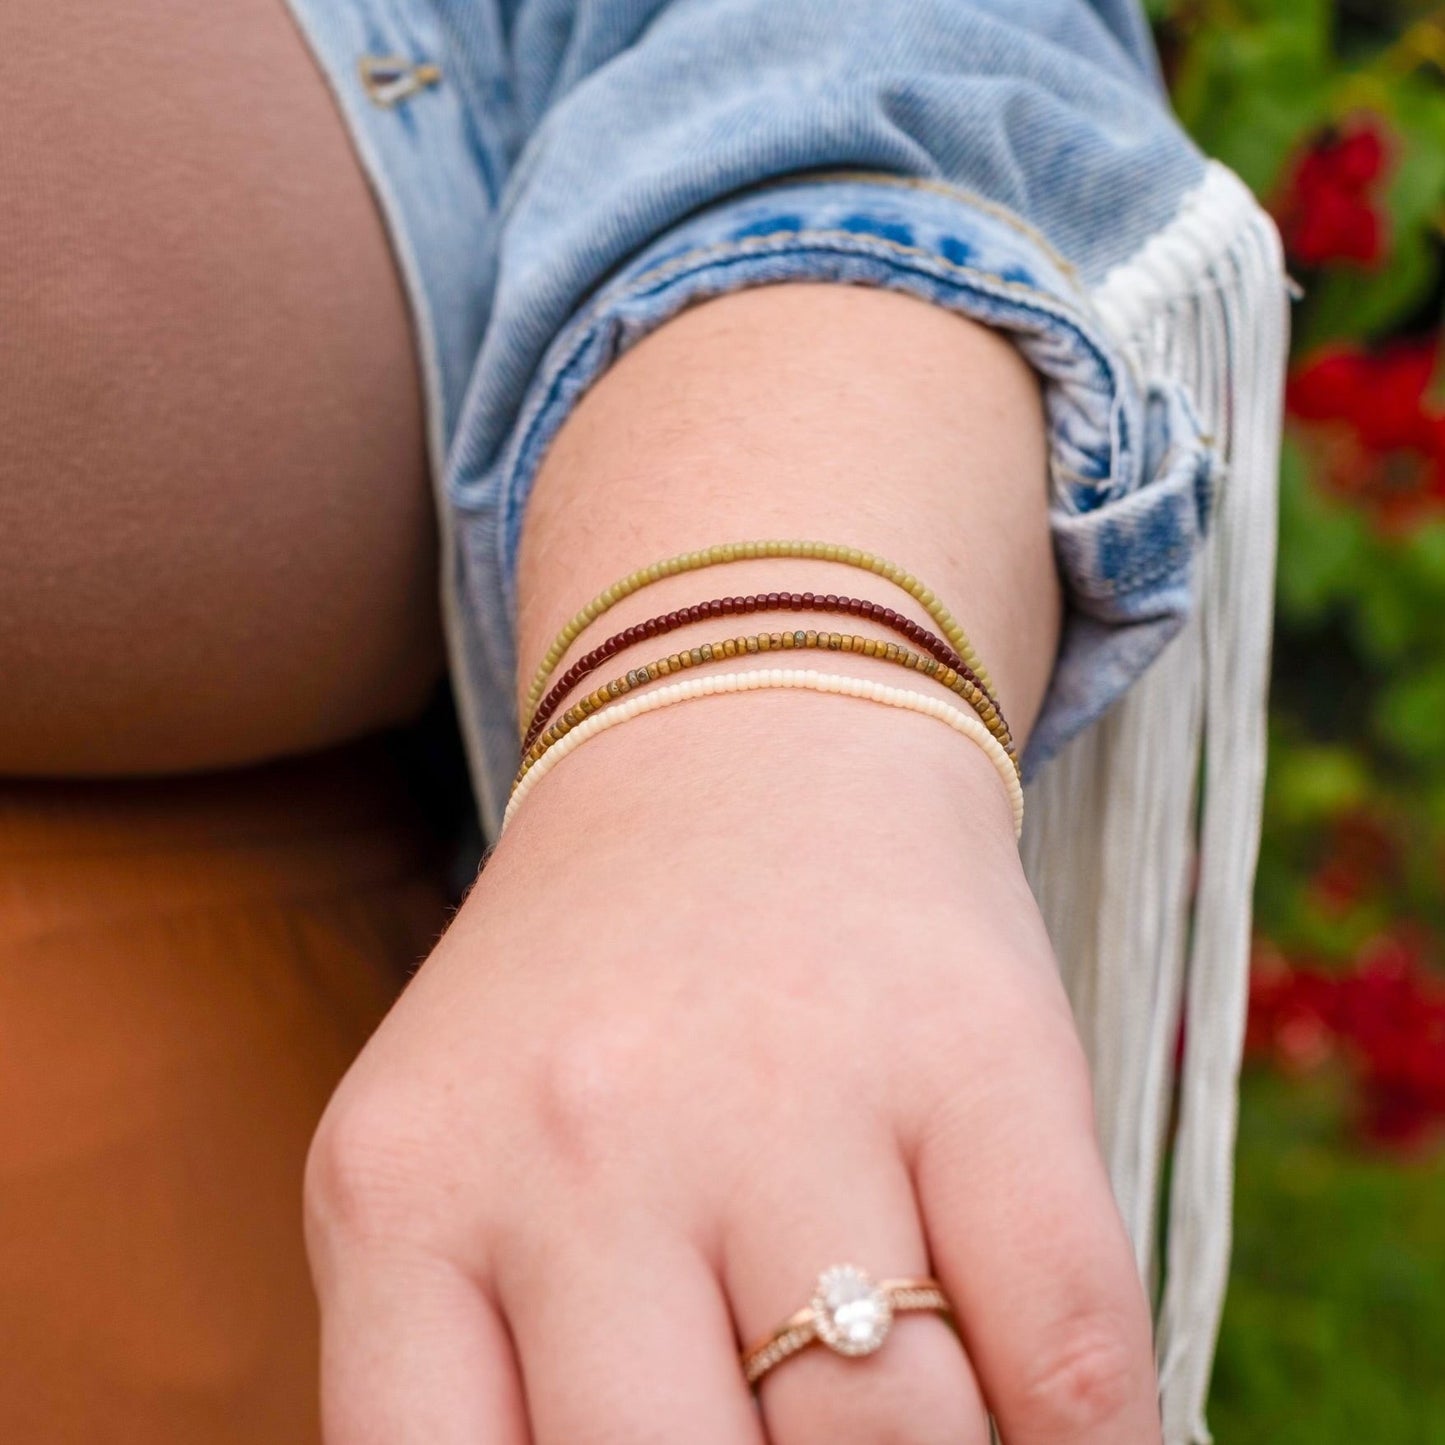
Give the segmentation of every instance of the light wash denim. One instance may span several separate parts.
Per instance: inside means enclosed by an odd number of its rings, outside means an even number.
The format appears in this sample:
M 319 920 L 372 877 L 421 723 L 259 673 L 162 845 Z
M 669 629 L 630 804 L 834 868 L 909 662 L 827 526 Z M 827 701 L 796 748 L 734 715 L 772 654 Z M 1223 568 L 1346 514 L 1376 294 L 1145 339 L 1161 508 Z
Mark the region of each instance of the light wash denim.
M 577 399 L 625 348 L 697 299 L 779 280 L 850 282 L 904 291 L 1005 330 L 1045 379 L 1054 487 L 1051 524 L 1070 606 L 1055 674 L 1025 762 L 1030 771 L 1108 709 L 1180 627 L 1192 604 L 1194 558 L 1211 511 L 1212 459 L 1181 388 L 1138 379 L 1089 304 L 1090 291 L 1173 218 L 1205 166 L 1165 107 L 1145 24 L 1129 0 L 353 0 L 291 0 L 336 95 L 386 216 L 410 293 L 428 393 L 432 455 L 442 513 L 454 673 L 484 824 L 493 837 L 519 753 L 515 712 L 515 560 L 523 512 L 539 460 Z M 825 540 L 852 541 L 843 515 Z

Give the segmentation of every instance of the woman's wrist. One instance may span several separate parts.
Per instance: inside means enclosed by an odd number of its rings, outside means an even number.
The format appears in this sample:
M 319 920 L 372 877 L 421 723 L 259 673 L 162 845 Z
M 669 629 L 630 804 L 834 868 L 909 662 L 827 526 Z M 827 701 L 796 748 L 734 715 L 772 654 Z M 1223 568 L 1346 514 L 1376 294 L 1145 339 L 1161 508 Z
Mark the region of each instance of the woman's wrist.
M 852 698 L 791 692 L 713 696 L 640 718 L 586 743 L 527 798 L 487 865 L 489 884 L 515 892 L 554 886 L 560 874 L 603 919 L 618 896 L 636 897 L 643 873 L 659 907 L 670 897 L 682 915 L 714 917 L 718 906 L 779 915 L 805 900 L 856 893 L 884 912 L 931 899 L 964 900 L 984 875 L 1020 889 L 1019 900 L 1033 910 L 1022 881 L 1008 799 L 994 766 L 979 748 L 932 719 Z

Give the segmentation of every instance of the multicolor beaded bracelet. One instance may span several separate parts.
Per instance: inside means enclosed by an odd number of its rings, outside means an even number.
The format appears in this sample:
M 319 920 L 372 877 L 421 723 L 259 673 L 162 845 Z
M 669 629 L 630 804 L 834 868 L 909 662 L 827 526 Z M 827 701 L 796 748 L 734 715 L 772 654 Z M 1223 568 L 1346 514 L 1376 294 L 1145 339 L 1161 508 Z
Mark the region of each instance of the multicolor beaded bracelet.
M 878 623 L 903 635 L 942 663 L 974 682 L 996 708 L 999 704 L 975 673 L 942 638 L 907 617 L 872 600 L 829 594 L 773 592 L 718 598 L 654 616 L 614 634 L 567 669 L 540 704 L 522 740 L 522 750 L 529 749 L 549 719 L 578 682 L 596 670 L 604 662 L 635 642 L 668 633 L 686 625 L 725 615 L 745 615 L 763 611 L 810 611 L 858 616 Z
M 938 697 L 891 687 L 870 679 L 824 674 L 795 667 L 709 675 L 676 682 L 651 692 L 635 695 L 586 719 L 515 785 L 501 822 L 504 830 L 530 791 L 552 769 L 591 737 L 643 714 L 703 696 L 768 689 L 793 689 L 832 693 L 870 700 L 937 718 L 978 745 L 990 759 L 1008 796 L 1016 839 L 1021 833 L 1024 803 L 1021 783 L 1011 762 L 1001 745 L 973 713 L 950 705 Z
M 719 544 L 703 550 L 683 554 L 640 568 L 603 591 L 584 607 L 561 630 L 545 654 L 530 685 L 522 711 L 526 725 L 530 725 L 548 681 L 571 644 L 586 627 L 622 599 L 661 578 L 716 565 L 761 557 L 826 560 L 856 567 L 881 576 L 903 589 L 926 609 L 942 633 L 987 691 L 992 692 L 992 682 L 963 630 L 933 591 L 898 565 L 871 553 L 835 544 L 812 541 L 766 540 Z
M 725 658 L 776 651 L 809 649 L 856 653 L 885 660 L 933 678 L 967 701 L 1018 772 L 1018 765 L 1007 726 L 996 707 L 974 682 L 932 657 L 924 657 L 891 641 L 850 634 L 799 629 L 795 631 L 762 633 L 722 640 L 681 651 L 634 669 L 587 694 L 549 726 L 524 754 L 517 776 L 517 783 L 546 753 L 586 719 L 635 688 L 680 671 Z

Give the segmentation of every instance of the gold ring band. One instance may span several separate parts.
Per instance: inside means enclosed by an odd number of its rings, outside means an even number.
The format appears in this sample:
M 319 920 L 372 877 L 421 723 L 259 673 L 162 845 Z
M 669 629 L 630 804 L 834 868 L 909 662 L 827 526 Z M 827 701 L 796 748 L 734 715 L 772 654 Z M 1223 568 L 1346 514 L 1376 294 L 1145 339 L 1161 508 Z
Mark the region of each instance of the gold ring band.
M 859 1357 L 875 1352 L 887 1338 L 895 1314 L 912 1311 L 932 1311 L 952 1321 L 952 1309 L 940 1283 L 932 1278 L 902 1278 L 874 1282 L 866 1272 L 851 1264 L 832 1266 L 820 1274 L 811 1302 L 739 1356 L 747 1383 L 754 1385 L 769 1371 L 812 1344 L 821 1343 L 842 1356 Z

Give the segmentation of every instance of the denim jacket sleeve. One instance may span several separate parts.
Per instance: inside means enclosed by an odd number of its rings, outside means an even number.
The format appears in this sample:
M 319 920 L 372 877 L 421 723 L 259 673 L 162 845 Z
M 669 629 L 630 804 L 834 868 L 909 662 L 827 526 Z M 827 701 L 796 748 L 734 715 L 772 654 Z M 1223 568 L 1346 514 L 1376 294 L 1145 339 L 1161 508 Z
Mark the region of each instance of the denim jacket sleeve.
M 500 798 L 516 761 L 514 564 L 526 500 L 541 457 L 579 397 L 626 348 L 689 304 L 742 287 L 794 280 L 871 285 L 904 291 L 1006 331 L 1045 380 L 1051 448 L 1053 537 L 1070 607 L 1055 673 L 1025 764 L 1031 770 L 1111 705 L 1178 629 L 1190 606 L 1192 562 L 1210 508 L 1210 458 L 1183 391 L 1138 377 L 1093 310 L 1090 287 L 1166 222 L 1203 165 L 1160 102 L 1150 59 L 1081 0 L 904 0 L 882 7 L 873 0 L 596 0 L 525 0 L 511 17 L 520 151 L 502 196 L 492 310 L 448 458 L 446 478 L 468 595 L 470 691 L 483 755 L 484 792 Z

